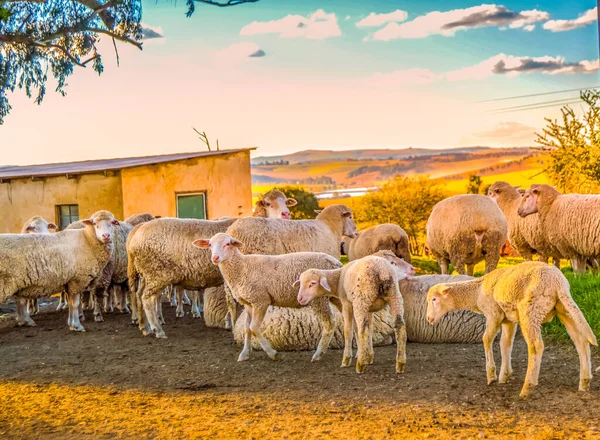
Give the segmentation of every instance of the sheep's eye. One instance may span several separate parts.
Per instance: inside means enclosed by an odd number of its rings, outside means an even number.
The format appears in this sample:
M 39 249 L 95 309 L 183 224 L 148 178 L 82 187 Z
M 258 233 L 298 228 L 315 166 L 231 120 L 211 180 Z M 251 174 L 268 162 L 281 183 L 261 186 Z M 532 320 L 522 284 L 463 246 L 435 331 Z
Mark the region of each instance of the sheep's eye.
M 230 243 L 226 243 L 225 246 L 226 247 L 230 246 Z
M 266 204 L 267 207 L 271 207 L 271 205 L 268 201 Z
M 501 192 L 500 189 L 496 189 L 495 192 L 497 194 L 499 194 Z
M 312 281 L 310 284 L 311 287 L 316 285 L 316 282 Z

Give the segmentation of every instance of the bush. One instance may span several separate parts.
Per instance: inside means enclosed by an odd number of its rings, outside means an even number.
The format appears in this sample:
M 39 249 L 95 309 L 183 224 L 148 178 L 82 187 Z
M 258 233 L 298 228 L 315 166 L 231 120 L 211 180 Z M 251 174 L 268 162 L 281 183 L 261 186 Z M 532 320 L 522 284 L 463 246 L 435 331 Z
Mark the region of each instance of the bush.
M 293 219 L 314 219 L 316 216 L 315 210 L 320 210 L 318 200 L 314 194 L 299 187 L 289 186 L 275 187 L 274 189 L 281 191 L 289 198 L 293 198 L 298 202 L 296 206 L 291 207 L 290 211 Z

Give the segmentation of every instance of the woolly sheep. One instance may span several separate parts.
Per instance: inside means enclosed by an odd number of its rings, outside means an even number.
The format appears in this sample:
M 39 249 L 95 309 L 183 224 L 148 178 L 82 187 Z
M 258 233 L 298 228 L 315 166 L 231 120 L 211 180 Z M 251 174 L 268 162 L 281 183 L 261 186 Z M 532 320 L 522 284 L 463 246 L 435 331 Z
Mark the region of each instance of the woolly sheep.
M 142 213 L 144 214 L 135 214 L 125 219 L 124 221 L 134 227 L 138 225 L 143 223 L 148 222 L 156 218 L 161 218 L 161 216 L 156 216 L 156 217 L 151 214 L 147 213 Z
M 493 340 L 502 326 L 502 336 L 500 341 L 502 362 L 499 383 L 506 383 L 512 375 L 511 356 L 513 342 L 518 323 L 528 346 L 529 357 L 526 378 L 520 396 L 527 397 L 537 385 L 544 345 L 541 334 L 541 324 L 549 321 L 556 315 L 565 326 L 578 351 L 580 362 L 580 391 L 588 391 L 592 377 L 590 344 L 597 345 L 596 338 L 577 305 L 572 298 L 569 291 L 569 283 L 558 268 L 539 262 L 526 262 L 515 266 L 499 269 L 474 280 L 455 283 L 439 284 L 431 288 L 428 294 L 427 320 L 431 323 L 435 323 L 448 311 L 466 309 L 484 314 L 486 318 L 486 329 L 483 337 L 488 385 L 497 380 L 493 349 Z
M 381 224 L 359 232 L 357 238 L 344 237 L 341 247 L 342 254 L 347 255 L 349 261 L 356 260 L 375 253 L 382 250 L 389 250 L 399 257 L 410 263 L 411 259 L 408 236 L 404 230 L 395 224 Z
M 57 227 L 54 223 L 48 222 L 41 216 L 34 216 L 25 222 L 21 230 L 21 234 L 30 234 L 35 233 L 46 234 L 50 234 L 50 231 L 56 232 Z M 37 315 L 39 312 L 39 305 L 37 299 L 32 299 L 27 301 L 27 307 L 28 311 L 31 316 Z M 23 316 L 17 320 L 22 323 Z M 62 295 L 61 300 L 62 302 Z M 66 307 L 66 301 L 65 304 Z
M 237 361 L 247 361 L 250 357 L 251 349 L 251 335 L 255 336 L 259 341 L 261 346 L 270 358 L 275 359 L 277 353 L 263 336 L 260 327 L 269 305 L 296 308 L 301 307 L 296 298 L 297 292 L 293 285 L 301 273 L 310 268 L 334 269 L 342 266 L 338 260 L 324 253 L 300 252 L 281 255 L 244 255 L 239 251 L 243 244 L 227 234 L 219 233 L 209 239 L 194 240 L 194 245 L 203 248 L 210 248 L 212 261 L 219 269 L 235 300 L 243 305 L 247 313 L 244 347 Z M 319 345 L 311 360 L 318 361 L 326 352 L 334 332 L 334 322 L 328 298 L 321 298 L 311 304 L 311 308 L 321 320 L 323 328 Z
M 99 211 L 83 222 L 87 225 L 83 230 L 64 231 L 53 234 L 0 234 L 0 278 L 4 279 L 0 286 L 0 304 L 14 295 L 22 320 L 19 325 L 36 326 L 29 315 L 26 306 L 26 300 L 51 295 L 62 289 L 66 286 L 69 304 L 69 325 L 71 330 L 85 331 L 79 320 L 79 307 L 80 295 L 84 290 L 94 286 L 112 254 L 114 226 L 119 223 L 109 211 Z
M 480 342 L 485 328 L 485 318 L 481 315 L 465 310 L 448 313 L 434 326 L 429 325 L 426 320 L 427 292 L 433 285 L 445 282 L 462 281 L 474 278 L 464 275 L 426 275 L 399 280 L 399 286 L 404 302 L 404 315 L 408 342 L 427 343 L 473 343 Z M 264 336 L 277 351 L 291 351 L 314 350 L 318 343 L 321 330 L 320 323 L 310 309 L 290 309 L 269 307 L 261 328 Z M 227 313 L 224 289 L 219 292 L 216 288 L 211 294 L 205 293 L 205 321 L 207 326 L 212 327 L 225 328 L 225 318 Z M 373 314 L 373 346 L 390 345 L 393 341 L 390 335 L 394 332 L 392 317 L 388 307 Z M 342 316 L 336 308 L 331 307 L 335 316 L 336 330 L 329 348 L 343 348 L 344 344 Z M 243 343 L 245 310 L 236 323 L 234 331 L 235 341 L 239 344 Z M 257 340 L 252 338 L 253 348 L 261 348 Z
M 528 189 L 522 199 L 518 212 L 522 218 L 537 213 L 547 242 L 561 255 L 565 258 L 575 260 L 574 270 L 578 272 L 585 271 L 586 260 L 592 260 L 600 257 L 600 237 L 598 233 L 600 229 L 600 195 L 562 194 L 549 185 L 534 184 Z
M 136 226 L 130 234 L 126 245 L 128 256 L 128 278 L 131 292 L 135 292 L 136 310 L 139 328 L 145 336 L 153 332 L 158 339 L 166 337 L 158 318 L 157 304 L 164 290 L 173 284 L 177 289 L 200 290 L 210 287 L 215 287 L 223 283 L 223 279 L 217 267 L 211 263 L 210 252 L 193 247 L 192 242 L 197 239 L 223 232 L 237 220 L 231 219 L 219 221 L 187 219 L 161 218 Z
M 358 352 L 356 367 L 356 373 L 364 373 L 367 364 L 373 363 L 374 355 L 372 338 L 373 330 L 373 320 L 372 313 L 382 309 L 389 304 L 394 325 L 397 348 L 396 361 L 396 373 L 403 373 L 406 362 L 406 330 L 404 320 L 403 300 L 398 287 L 398 276 L 406 277 L 406 271 L 410 268 L 412 276 L 414 269 L 407 263 L 398 259 L 403 265 L 394 265 L 384 257 L 376 256 L 369 256 L 351 262 L 343 268 L 328 270 L 310 269 L 302 273 L 297 283 L 300 287 L 298 294 L 298 302 L 304 306 L 316 299 L 331 296 L 341 299 L 344 322 L 344 352 L 341 367 L 349 367 L 352 356 L 352 344 L 354 332 L 354 323 L 356 323 Z
M 507 239 L 507 223 L 504 215 L 496 203 L 488 197 L 473 194 L 455 196 L 445 199 L 435 205 L 426 225 L 427 241 L 427 246 L 436 258 L 443 274 L 448 274 L 448 266 L 451 262 L 459 274 L 466 274 L 473 275 L 474 265 L 480 261 L 485 260 L 487 274 L 495 269 L 500 257 L 500 250 Z
M 534 253 L 537 253 L 539 261 L 547 262 L 549 257 L 552 257 L 554 263 L 558 268 L 560 265 L 560 255 L 546 241 L 544 232 L 538 215 L 531 215 L 524 218 L 519 215 L 517 211 L 521 202 L 522 196 L 518 189 L 506 182 L 500 181 L 491 185 L 488 190 L 488 196 L 496 202 L 504 214 L 507 220 L 508 232 L 508 239 L 510 243 L 525 260 L 532 261 Z
M 281 191 L 273 189 L 268 192 L 256 202 L 253 217 L 272 218 L 291 219 L 291 214 L 289 208 L 297 205 L 297 201 L 293 198 L 289 198 Z

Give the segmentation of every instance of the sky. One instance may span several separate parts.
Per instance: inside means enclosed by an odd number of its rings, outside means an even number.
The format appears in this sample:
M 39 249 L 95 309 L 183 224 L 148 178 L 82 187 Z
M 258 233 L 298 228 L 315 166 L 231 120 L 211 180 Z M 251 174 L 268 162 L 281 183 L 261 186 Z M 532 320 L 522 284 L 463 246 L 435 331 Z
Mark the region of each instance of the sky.
M 20 91 L 8 96 L 14 109 L 0 128 L 1 164 L 29 164 L 206 150 L 192 127 L 206 132 L 213 145 L 218 138 L 221 148 L 259 147 L 253 156 L 277 155 L 308 149 L 347 149 L 479 146 L 504 147 L 534 145 L 535 135 L 545 124 L 544 117 L 557 118 L 561 107 L 543 105 L 578 96 L 578 91 L 481 103 L 500 98 L 600 86 L 597 13 L 594 0 L 546 1 L 507 1 L 495 4 L 456 0 L 433 1 L 413 0 L 354 2 L 343 0 L 269 0 L 223 9 L 197 3 L 195 15 L 187 19 L 185 1 L 143 0 L 143 20 L 146 37 L 143 50 L 120 44 L 118 68 L 111 41 L 102 42 L 105 71 L 100 77 L 89 69 L 79 69 L 69 78 L 66 98 L 49 92 L 41 106 L 37 106 Z M 538 103 L 545 107 L 533 109 L 511 108 Z

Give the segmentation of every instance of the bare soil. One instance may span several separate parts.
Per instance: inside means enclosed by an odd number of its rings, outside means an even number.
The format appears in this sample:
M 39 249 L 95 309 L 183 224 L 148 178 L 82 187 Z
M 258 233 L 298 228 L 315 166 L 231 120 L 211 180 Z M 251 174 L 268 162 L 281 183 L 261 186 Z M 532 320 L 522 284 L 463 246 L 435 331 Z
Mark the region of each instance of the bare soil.
M 579 362 L 573 345 L 547 343 L 538 392 L 526 401 L 518 397 L 526 369 L 527 349 L 518 334 L 514 354 L 515 379 L 510 384 L 486 386 L 482 344 L 409 344 L 406 373 L 398 376 L 394 371 L 395 346 L 375 348 L 375 360 L 363 376 L 341 367 L 341 350 L 330 350 L 322 361 L 311 364 L 309 352 L 281 353 L 275 362 L 256 350 L 250 362 L 236 363 L 240 348 L 234 344 L 229 331 L 205 328 L 201 319 L 195 320 L 189 315 L 176 320 L 173 309 L 165 304 L 167 341 L 143 336 L 130 322 L 129 315 L 107 314 L 105 322 L 84 321 L 87 332 L 79 334 L 68 331 L 65 312 L 44 311 L 35 318 L 37 328 L 16 328 L 14 318 L 0 320 L 0 438 L 59 438 L 63 439 L 110 438 L 373 438 L 495 438 L 600 439 L 600 380 L 592 381 L 592 392 L 578 393 Z M 593 347 L 594 368 L 600 364 L 600 352 Z

